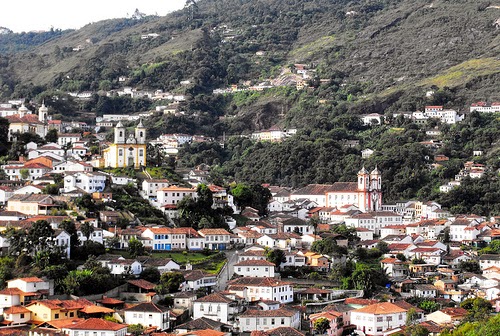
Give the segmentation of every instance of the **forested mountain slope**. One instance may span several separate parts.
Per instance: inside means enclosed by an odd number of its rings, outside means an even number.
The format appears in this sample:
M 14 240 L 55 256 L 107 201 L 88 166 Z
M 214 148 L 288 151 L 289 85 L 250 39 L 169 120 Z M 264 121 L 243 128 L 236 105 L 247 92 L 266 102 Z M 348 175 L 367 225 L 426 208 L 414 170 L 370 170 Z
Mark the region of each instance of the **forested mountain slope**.
M 476 85 L 487 77 L 489 86 L 498 81 L 500 41 L 498 21 L 500 10 L 493 7 L 495 1 L 458 0 L 454 1 L 372 0 L 201 0 L 196 4 L 164 17 L 151 17 L 109 20 L 90 24 L 79 30 L 62 34 L 25 53 L 10 55 L 8 65 L 2 64 L 4 81 L 10 86 L 3 89 L 4 94 L 12 94 L 16 84 L 30 84 L 67 89 L 97 89 L 101 80 L 116 81 L 119 75 L 133 76 L 132 84 L 172 89 L 183 79 L 192 78 L 202 86 L 195 93 L 222 85 L 269 76 L 275 66 L 298 62 L 317 64 L 319 76 L 328 77 L 336 69 L 348 74 L 349 79 L 362 82 L 365 93 L 381 92 L 389 88 L 400 87 L 405 89 L 414 85 Z M 141 39 L 141 34 L 158 33 L 157 39 Z M 255 51 L 266 51 L 265 57 L 255 61 Z M 77 46 L 84 47 L 79 51 L 72 51 Z

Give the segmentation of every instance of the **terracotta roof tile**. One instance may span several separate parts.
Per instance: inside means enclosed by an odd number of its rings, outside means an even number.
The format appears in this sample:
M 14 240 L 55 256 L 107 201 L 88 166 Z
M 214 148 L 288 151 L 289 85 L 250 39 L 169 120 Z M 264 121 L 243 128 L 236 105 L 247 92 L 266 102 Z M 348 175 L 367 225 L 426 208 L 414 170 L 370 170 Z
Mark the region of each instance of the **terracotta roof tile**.
M 403 308 L 402 308 L 397 305 L 394 304 L 389 302 L 384 302 L 382 303 L 378 303 L 354 310 L 354 312 L 364 313 L 376 315 L 392 314 L 401 312 L 405 312 L 408 310 Z
M 127 328 L 127 325 L 115 323 L 113 322 L 95 318 L 91 318 L 67 327 L 65 328 L 72 330 L 96 330 L 111 331 L 115 331 Z

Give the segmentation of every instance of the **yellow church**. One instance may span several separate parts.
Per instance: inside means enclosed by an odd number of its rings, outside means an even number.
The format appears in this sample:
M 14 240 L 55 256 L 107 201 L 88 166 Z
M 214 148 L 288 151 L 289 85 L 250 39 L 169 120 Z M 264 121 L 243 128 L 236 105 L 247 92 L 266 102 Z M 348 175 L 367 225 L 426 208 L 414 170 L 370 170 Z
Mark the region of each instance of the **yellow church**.
M 141 166 L 146 166 L 146 129 L 141 120 L 135 129 L 135 134 L 131 133 L 127 135 L 126 129 L 121 122 L 118 122 L 114 130 L 114 142 L 107 148 L 103 150 L 104 167 L 118 168 L 125 167 L 133 167 L 140 170 Z

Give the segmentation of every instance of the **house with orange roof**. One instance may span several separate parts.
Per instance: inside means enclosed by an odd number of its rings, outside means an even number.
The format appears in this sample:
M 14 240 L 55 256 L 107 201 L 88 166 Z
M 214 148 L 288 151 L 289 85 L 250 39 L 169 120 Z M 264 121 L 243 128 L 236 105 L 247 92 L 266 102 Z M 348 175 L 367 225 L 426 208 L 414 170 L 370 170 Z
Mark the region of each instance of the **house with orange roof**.
M 18 305 L 25 305 L 36 299 L 42 298 L 42 294 L 38 292 L 25 292 L 17 288 L 6 288 L 0 291 L 0 312 L 10 307 Z
M 31 312 L 31 320 L 36 323 L 46 322 L 48 321 L 69 319 L 78 317 L 78 312 L 86 306 L 93 304 L 89 301 L 84 299 L 72 300 L 40 300 L 32 302 L 25 307 Z
M 208 229 L 202 229 L 198 231 L 199 235 L 205 238 L 205 247 L 211 250 L 225 250 L 229 247 L 230 241 L 230 233 L 224 229 L 217 228 L 213 229 L 212 228 Z
M 104 320 L 95 318 L 91 318 L 71 325 L 62 329 L 64 333 L 69 336 L 91 335 L 108 336 L 126 336 L 127 332 L 127 325 Z
M 7 281 L 7 288 L 17 288 L 25 292 L 38 292 L 43 295 L 53 295 L 54 293 L 53 283 L 42 279 L 37 277 L 27 277 L 23 278 L 19 278 Z
M 418 247 L 412 243 L 392 243 L 388 245 L 389 253 L 393 255 L 398 255 L 396 254 L 401 253 L 405 255 L 405 257 L 409 258 L 411 250 L 415 249 Z
M 52 170 L 52 167 L 38 162 L 32 162 L 28 161 L 21 164 L 17 164 L 15 165 L 11 164 L 3 165 L 1 166 L 10 180 L 27 180 L 32 181 L 37 179 L 48 173 Z M 27 177 L 22 175 L 27 173 Z
M 310 252 L 303 253 L 299 252 L 299 254 L 301 254 L 305 256 L 306 260 L 306 265 L 315 269 L 319 271 L 328 271 L 330 267 L 330 262 L 328 258 L 329 257 L 324 256 L 324 255 L 308 251 Z
M 4 319 L 2 323 L 9 326 L 22 325 L 28 323 L 31 319 L 31 311 L 22 306 L 13 306 L 3 310 L 3 317 Z
M 197 198 L 196 188 L 186 188 L 173 185 L 168 187 L 159 189 L 157 190 L 157 194 L 156 196 L 158 205 L 161 206 L 167 204 L 176 204 L 180 202 L 184 197 L 192 197 L 193 199 Z
M 390 302 L 384 302 L 380 303 L 377 303 L 370 305 L 351 311 L 351 323 L 355 325 L 357 329 L 361 331 L 366 335 L 372 336 L 379 335 L 383 335 L 386 331 L 400 327 L 406 324 L 406 318 L 408 310 Z
M 158 227 L 154 228 L 146 228 L 141 234 L 141 238 L 151 239 L 151 246 L 154 251 L 185 250 L 188 245 L 188 236 L 199 236 L 196 231 L 189 228 L 177 228 Z

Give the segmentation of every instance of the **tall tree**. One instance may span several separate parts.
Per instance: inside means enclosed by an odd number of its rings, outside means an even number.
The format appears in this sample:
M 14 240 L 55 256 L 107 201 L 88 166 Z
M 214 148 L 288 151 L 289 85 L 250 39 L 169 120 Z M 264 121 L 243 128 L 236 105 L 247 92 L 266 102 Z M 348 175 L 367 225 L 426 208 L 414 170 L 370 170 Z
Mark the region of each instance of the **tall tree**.
M 90 241 L 90 237 L 94 231 L 94 228 L 90 222 L 86 221 L 82 223 L 80 227 L 80 230 L 85 237 L 86 237 L 86 241 Z
M 286 262 L 286 256 L 282 249 L 269 249 L 266 253 L 266 260 L 275 264 L 276 269 L 278 269 L 283 262 Z

